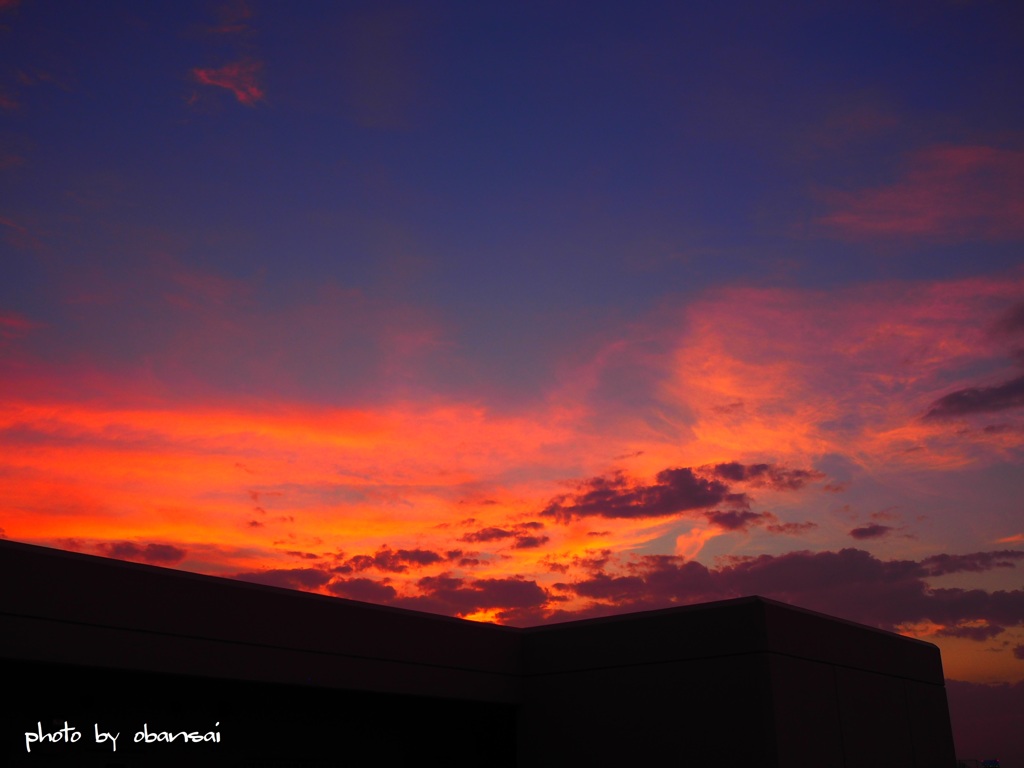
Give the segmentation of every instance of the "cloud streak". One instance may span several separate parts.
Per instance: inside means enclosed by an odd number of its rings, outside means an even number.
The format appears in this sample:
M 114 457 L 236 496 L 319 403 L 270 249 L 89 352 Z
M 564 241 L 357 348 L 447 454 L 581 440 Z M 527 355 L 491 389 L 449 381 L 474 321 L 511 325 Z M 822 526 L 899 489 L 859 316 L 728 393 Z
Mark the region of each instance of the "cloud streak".
M 888 186 L 847 192 L 831 191 L 822 196 L 832 210 L 816 223 L 824 230 L 844 239 L 915 238 L 952 242 L 960 242 L 971 239 L 1000 240 L 1024 237 L 1024 151 L 980 145 L 939 145 L 918 151 L 909 157 L 897 181 Z
M 201 85 L 225 89 L 231 92 L 239 103 L 252 107 L 265 99 L 265 93 L 259 81 L 259 77 L 263 67 L 262 62 L 251 59 L 244 59 L 215 68 L 193 68 L 191 72 L 192 78 Z

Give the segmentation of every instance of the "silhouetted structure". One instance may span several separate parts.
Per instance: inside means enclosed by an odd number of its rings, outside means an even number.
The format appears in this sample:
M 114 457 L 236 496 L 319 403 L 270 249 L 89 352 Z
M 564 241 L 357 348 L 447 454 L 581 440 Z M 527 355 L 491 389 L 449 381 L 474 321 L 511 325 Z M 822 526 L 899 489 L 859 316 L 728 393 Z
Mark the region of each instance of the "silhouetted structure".
M 4 684 L 0 753 L 10 766 L 342 766 L 435 764 L 477 766 L 603 766 L 718 765 L 835 768 L 882 765 L 953 768 L 955 762 L 939 651 L 929 644 L 755 597 L 527 629 L 501 627 L 31 546 L 0 540 L 0 662 Z M 212 740 L 145 743 L 145 734 L 184 732 Z M 74 743 L 25 740 L 58 732 L 65 724 L 83 735 Z M 96 732 L 120 734 L 115 754 L 110 740 L 96 744 Z

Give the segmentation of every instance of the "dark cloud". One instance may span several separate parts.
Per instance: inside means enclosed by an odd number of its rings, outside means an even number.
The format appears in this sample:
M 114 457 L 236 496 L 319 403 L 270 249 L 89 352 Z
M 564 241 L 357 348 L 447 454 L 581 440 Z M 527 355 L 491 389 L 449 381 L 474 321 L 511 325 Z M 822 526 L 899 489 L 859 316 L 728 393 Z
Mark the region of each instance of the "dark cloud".
M 296 569 L 273 569 L 257 572 L 238 573 L 233 577 L 239 580 L 266 585 L 298 590 L 308 590 L 320 587 L 332 579 L 329 573 L 315 568 L 298 568 Z
M 597 550 L 587 550 L 585 556 L 574 556 L 573 561 L 574 565 L 587 570 L 595 572 L 601 571 L 608 565 L 612 558 L 612 550 L 608 549 Z
M 319 559 L 320 555 L 313 553 L 298 551 L 287 551 L 286 554 L 295 557 L 303 559 Z
M 869 524 L 849 531 L 849 535 L 856 539 L 861 540 L 884 537 L 893 530 L 893 527 L 879 524 Z
M 420 549 L 410 550 L 401 549 L 396 551 L 398 558 L 408 563 L 421 566 L 425 566 L 442 561 L 442 556 L 432 551 Z
M 949 394 L 933 402 L 925 416 L 926 419 L 943 419 L 980 413 L 996 412 L 1015 408 L 1024 407 L 1024 375 L 996 386 L 988 387 L 974 387 L 962 389 Z
M 395 573 L 406 572 L 410 566 L 421 567 L 433 564 L 445 560 L 440 554 L 432 551 L 420 549 L 406 550 L 407 549 L 392 550 L 385 545 L 373 555 L 356 555 L 350 558 L 341 566 L 334 568 L 335 572 L 344 574 L 372 569 Z
M 471 543 L 482 543 L 514 538 L 513 549 L 537 548 L 547 542 L 549 537 L 535 535 L 531 532 L 543 529 L 545 527 L 543 523 L 534 521 L 513 525 L 510 530 L 496 527 L 488 527 L 465 535 L 459 540 Z
M 518 549 L 536 548 L 541 546 L 550 540 L 548 536 L 517 536 L 516 541 L 513 548 Z
M 367 578 L 358 577 L 346 579 L 336 579 L 327 585 L 327 590 L 335 595 L 358 601 L 385 604 L 394 600 L 397 594 L 395 588 L 386 583 Z
M 745 465 L 735 462 L 729 462 L 700 468 L 711 475 L 730 482 L 745 482 L 758 487 L 768 487 L 778 490 L 798 490 L 808 483 L 825 477 L 824 473 L 814 470 L 790 469 L 777 465 L 763 463 L 759 464 Z
M 469 580 L 444 574 L 437 576 L 425 577 L 416 582 L 422 593 L 416 597 L 397 599 L 394 604 L 403 607 L 450 615 L 466 615 L 481 610 L 496 610 L 498 619 L 505 621 L 515 618 L 522 620 L 529 615 L 535 615 L 540 619 L 540 610 L 547 602 L 548 594 L 534 581 L 521 578 L 483 579 Z
M 745 531 L 750 524 L 756 524 L 764 520 L 765 515 L 762 513 L 757 513 L 749 511 L 713 511 L 705 513 L 706 518 L 713 524 L 730 531 L 740 530 Z
M 800 523 L 773 523 L 766 526 L 766 530 L 772 533 L 787 535 L 800 535 L 808 532 L 818 527 L 816 523 L 808 521 Z
M 646 585 L 640 576 L 622 576 L 614 577 L 599 572 L 591 578 L 574 584 L 557 583 L 555 587 L 561 589 L 569 590 L 580 596 L 619 603 L 624 601 L 631 602 L 646 590 Z
M 926 558 L 920 562 L 930 576 L 937 576 L 960 572 L 979 572 L 999 568 L 1015 567 L 1013 561 L 1024 559 L 1024 551 L 1016 550 L 1000 550 L 1002 551 L 981 552 L 964 555 L 941 554 Z
M 554 500 L 541 512 L 541 516 L 552 517 L 560 523 L 567 523 L 575 518 L 594 516 L 609 518 L 644 518 L 669 516 L 692 510 L 707 509 L 726 502 L 744 508 L 749 502 L 744 494 L 732 494 L 724 483 L 699 477 L 689 468 L 673 468 L 658 472 L 654 485 L 644 485 L 632 482 L 621 471 L 608 476 L 593 478 L 583 483 L 577 493 L 564 495 Z
M 734 559 L 715 569 L 674 556 L 646 556 L 626 565 L 619 576 L 596 570 L 587 578 L 558 585 L 560 589 L 594 601 L 581 612 L 556 611 L 552 619 L 579 618 L 701 602 L 756 594 L 893 631 L 907 623 L 932 622 L 949 628 L 949 634 L 979 640 L 991 638 L 998 628 L 1024 625 L 1024 590 L 988 592 L 983 590 L 933 589 L 925 581 L 931 574 L 928 566 L 914 561 L 883 561 L 862 550 L 844 549 L 838 552 L 803 552 Z
M 747 510 L 736 510 L 724 511 L 713 510 L 703 514 L 708 521 L 728 531 L 747 531 L 750 526 L 764 526 L 768 532 L 777 534 L 798 535 L 818 527 L 814 522 L 792 523 L 781 523 L 777 517 L 771 512 L 763 512 L 757 513 Z
M 143 546 L 132 542 L 104 542 L 96 545 L 96 549 L 104 556 L 124 560 L 139 561 L 152 564 L 173 564 L 182 561 L 187 554 L 187 550 L 171 545 L 150 543 Z
M 473 579 L 448 573 L 420 578 L 414 583 L 419 594 L 400 596 L 388 578 L 336 577 L 330 571 L 312 568 L 284 569 L 238 574 L 237 579 L 293 589 L 324 588 L 336 596 L 447 615 L 467 615 L 482 610 L 493 611 L 498 621 L 530 625 L 555 620 L 577 619 L 718 600 L 755 594 L 895 632 L 902 626 L 922 623 L 942 626 L 938 634 L 982 642 L 999 635 L 1004 629 L 1024 626 L 1024 590 L 998 591 L 934 588 L 926 580 L 940 574 L 1013 566 L 1024 554 L 1013 550 L 927 557 L 920 561 L 902 560 L 883 561 L 862 550 L 850 548 L 835 552 L 794 552 L 754 557 L 730 557 L 712 569 L 696 561 L 669 555 L 649 555 L 623 562 L 606 550 L 572 558 L 572 570 L 588 574 L 582 578 L 554 584 L 549 592 L 536 582 L 522 577 Z M 569 610 L 559 607 L 574 597 L 586 601 L 583 609 Z M 478 565 L 478 559 L 462 558 L 460 566 Z M 569 569 L 553 563 L 550 570 L 567 574 Z
M 488 542 L 513 537 L 514 533 L 511 531 L 495 527 L 490 527 L 464 535 L 460 540 L 471 543 L 475 543 Z
M 1020 660 L 1024 660 L 1024 645 L 1017 645 L 1013 648 L 1012 652 L 1015 658 Z

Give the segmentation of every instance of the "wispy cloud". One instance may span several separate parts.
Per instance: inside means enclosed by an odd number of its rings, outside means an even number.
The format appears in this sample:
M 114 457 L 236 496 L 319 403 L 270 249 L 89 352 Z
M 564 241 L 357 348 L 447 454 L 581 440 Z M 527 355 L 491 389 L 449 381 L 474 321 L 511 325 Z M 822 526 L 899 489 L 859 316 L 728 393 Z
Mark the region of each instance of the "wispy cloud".
M 0 341 L 5 340 L 10 340 L 24 336 L 33 330 L 44 327 L 44 325 L 34 321 L 18 313 L 12 312 L 7 312 L 0 310 Z
M 816 221 L 823 231 L 845 239 L 856 240 L 883 238 L 916 238 L 949 242 L 960 242 L 972 239 L 998 240 L 1024 238 L 1024 151 L 979 145 L 941 145 L 918 151 L 908 159 L 897 181 L 886 186 L 850 191 L 827 190 L 821 197 L 831 210 Z
M 193 68 L 192 73 L 192 78 L 202 85 L 222 88 L 230 91 L 239 102 L 247 106 L 254 106 L 265 98 L 265 93 L 259 82 L 259 77 L 263 66 L 261 62 L 251 59 L 244 59 L 218 68 Z

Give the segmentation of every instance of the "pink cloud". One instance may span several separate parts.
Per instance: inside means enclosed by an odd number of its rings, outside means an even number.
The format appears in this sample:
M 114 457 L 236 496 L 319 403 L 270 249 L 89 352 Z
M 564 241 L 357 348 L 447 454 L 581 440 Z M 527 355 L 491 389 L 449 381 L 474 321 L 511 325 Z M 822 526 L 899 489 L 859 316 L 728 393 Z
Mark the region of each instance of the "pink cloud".
M 0 339 L 9 339 L 22 336 L 32 330 L 43 326 L 17 313 L 0 311 Z
M 940 145 L 920 151 L 910 157 L 897 180 L 890 185 L 851 191 L 828 190 L 821 195 L 830 210 L 815 223 L 825 231 L 840 238 L 854 241 L 882 238 L 915 238 L 953 242 L 975 239 L 994 240 L 1016 239 L 1024 236 L 1024 151 L 982 146 Z
M 193 68 L 192 73 L 193 78 L 201 84 L 223 88 L 231 91 L 239 102 L 248 106 L 253 106 L 256 102 L 264 100 L 265 94 L 258 81 L 258 76 L 262 68 L 262 63 L 251 59 L 247 59 L 216 68 Z

